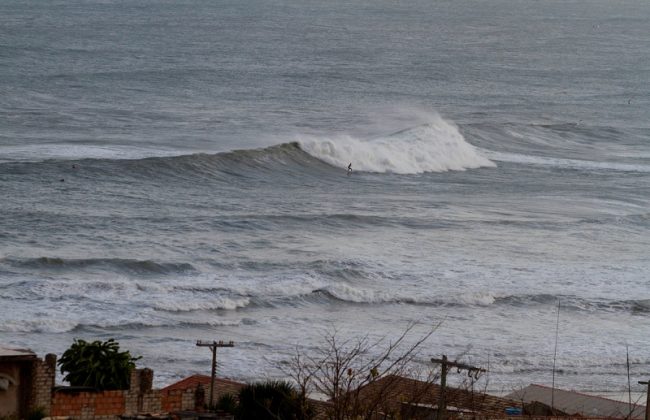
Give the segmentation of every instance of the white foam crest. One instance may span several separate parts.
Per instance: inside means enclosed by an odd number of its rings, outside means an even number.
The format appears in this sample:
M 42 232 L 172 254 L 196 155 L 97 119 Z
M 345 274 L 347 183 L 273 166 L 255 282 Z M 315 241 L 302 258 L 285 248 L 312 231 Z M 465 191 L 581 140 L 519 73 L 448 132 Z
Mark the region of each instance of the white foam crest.
M 512 153 L 507 153 L 485 150 L 481 150 L 483 154 L 496 161 L 534 165 L 560 167 L 578 169 L 601 170 L 605 170 L 627 172 L 650 172 L 650 165 L 621 163 L 617 162 L 607 162 L 547 157 L 536 156 Z
M 324 289 L 332 296 L 343 301 L 358 303 L 368 303 L 372 304 L 391 303 L 406 303 L 425 304 L 435 302 L 435 298 L 405 293 L 392 293 L 376 290 L 354 287 L 348 284 L 342 283 L 329 286 Z
M 306 295 L 316 290 L 326 286 L 325 282 L 317 276 L 307 273 L 302 273 L 296 276 L 287 276 L 286 274 L 274 275 L 267 275 L 268 281 L 261 283 L 257 279 L 249 280 L 238 279 L 237 277 L 231 279 L 228 288 L 235 293 L 242 295 L 268 297 L 292 297 Z
M 389 293 L 381 291 L 359 288 L 346 284 L 342 283 L 337 285 L 328 286 L 325 290 L 334 297 L 344 301 L 358 303 L 398 303 L 396 302 L 415 304 L 458 304 L 468 306 L 489 306 L 495 303 L 496 297 L 492 292 L 480 292 L 468 294 L 457 294 L 446 296 L 429 295 L 429 296 L 418 293 Z
M 386 293 L 365 289 L 356 288 L 346 284 L 337 284 L 326 288 L 327 292 L 336 298 L 344 301 L 358 303 L 379 303 L 388 302 L 395 299 L 392 298 Z
M 354 170 L 383 173 L 413 174 L 428 172 L 443 172 L 453 170 L 460 171 L 473 168 L 497 166 L 492 162 L 478 153 L 476 148 L 466 141 L 456 125 L 437 115 L 432 115 L 428 123 L 384 137 L 366 140 L 349 136 L 341 136 L 333 138 L 322 138 L 314 137 L 297 139 L 302 149 L 309 154 L 334 166 L 345 168 L 351 161 Z
M 456 302 L 454 303 L 460 303 L 465 305 L 478 306 L 489 306 L 494 304 L 496 298 L 495 295 L 489 292 L 476 292 L 478 293 L 462 294 L 450 299 Z
M 184 321 L 184 324 L 194 325 L 193 324 L 201 325 L 205 324 L 211 326 L 216 327 L 220 326 L 225 327 L 239 326 L 243 323 L 240 321 L 235 321 L 215 320 L 208 320 L 203 322 L 193 321 Z
M 250 302 L 250 298 L 230 298 L 220 297 L 215 299 L 191 301 L 181 300 L 158 301 L 153 306 L 155 309 L 174 312 L 185 312 L 203 310 L 215 310 L 219 309 L 232 310 L 248 306 Z
M 8 320 L 0 324 L 0 331 L 9 332 L 27 332 L 50 333 L 62 333 L 71 331 L 77 327 L 78 323 L 74 321 L 47 317 L 49 318 L 43 318 L 28 320 Z
M 264 273 L 262 280 L 257 276 L 242 275 L 238 273 L 216 274 L 206 273 L 192 278 L 191 289 L 188 293 L 204 294 L 217 292 L 213 289 L 217 286 L 221 289 L 220 293 L 228 293 L 232 295 L 259 297 L 264 299 L 285 298 L 307 295 L 316 290 L 326 287 L 327 283 L 321 278 L 313 273 L 299 273 L 294 275 L 283 273 Z M 173 284 L 183 287 L 187 286 L 187 282 L 183 281 Z
M 116 299 L 130 299 L 137 295 L 141 291 L 167 293 L 170 289 L 166 286 L 154 283 L 134 282 L 123 276 L 115 276 L 111 281 L 94 279 L 90 280 L 81 279 L 56 281 L 33 281 L 29 283 L 29 287 L 23 289 L 13 290 L 10 297 L 31 298 L 35 296 L 51 299 L 68 299 L 72 297 L 80 296 L 89 297 L 95 300 L 108 301 Z

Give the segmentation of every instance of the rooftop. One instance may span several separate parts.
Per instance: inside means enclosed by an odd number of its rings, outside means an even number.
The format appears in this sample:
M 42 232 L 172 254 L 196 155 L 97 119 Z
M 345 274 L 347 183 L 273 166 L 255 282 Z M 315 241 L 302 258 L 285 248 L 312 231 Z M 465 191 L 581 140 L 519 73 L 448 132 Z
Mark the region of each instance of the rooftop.
M 161 389 L 162 393 L 168 393 L 173 390 L 178 390 L 195 389 L 199 384 L 203 386 L 204 389 L 209 389 L 211 381 L 211 377 L 207 375 L 195 374 Z M 237 394 L 241 388 L 245 386 L 246 384 L 222 378 L 215 378 L 215 390 L 219 395 L 226 394 Z
M 28 360 L 36 358 L 36 354 L 31 351 L 32 350 L 26 349 L 18 349 L 8 348 L 0 346 L 0 359 L 5 360 Z
M 437 407 L 440 395 L 440 386 L 434 383 L 398 376 L 390 375 L 370 383 L 359 390 L 359 397 L 364 401 L 385 411 L 396 411 L 401 403 L 416 407 Z M 503 417 L 507 408 L 520 406 L 516 400 L 485 394 L 479 391 L 474 392 L 470 390 L 447 387 L 446 396 L 447 406 L 452 410 L 478 412 L 488 416 Z
M 637 404 L 632 404 L 632 408 L 627 402 L 617 401 L 602 397 L 590 395 L 574 391 L 563 390 L 542 385 L 532 384 L 506 396 L 510 398 L 528 403 L 536 401 L 550 406 L 553 398 L 553 406 L 558 409 L 571 415 L 578 414 L 584 416 L 611 417 L 620 418 L 624 418 L 628 416 L 633 419 L 643 419 L 645 414 L 645 406 Z

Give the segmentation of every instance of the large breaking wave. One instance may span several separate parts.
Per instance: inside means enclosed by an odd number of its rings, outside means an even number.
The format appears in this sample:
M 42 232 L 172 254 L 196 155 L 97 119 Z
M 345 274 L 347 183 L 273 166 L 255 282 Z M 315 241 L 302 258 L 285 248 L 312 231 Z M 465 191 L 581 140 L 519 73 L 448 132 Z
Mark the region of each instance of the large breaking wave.
M 383 173 L 414 174 L 428 172 L 460 171 L 475 168 L 496 166 L 492 161 L 483 156 L 470 144 L 466 141 L 456 125 L 436 115 L 430 118 L 429 123 L 395 133 L 389 136 L 366 140 L 349 136 L 342 136 L 330 138 L 309 137 L 299 140 L 302 149 L 311 155 L 334 166 L 345 167 L 351 162 L 354 168 L 362 171 Z

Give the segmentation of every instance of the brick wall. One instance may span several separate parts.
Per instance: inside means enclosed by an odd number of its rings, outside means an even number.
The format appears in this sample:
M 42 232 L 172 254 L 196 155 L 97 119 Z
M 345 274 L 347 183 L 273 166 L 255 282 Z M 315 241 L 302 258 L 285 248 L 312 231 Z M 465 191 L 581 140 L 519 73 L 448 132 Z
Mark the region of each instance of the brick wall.
M 196 391 L 193 389 L 179 390 L 172 390 L 161 395 L 161 407 L 162 411 L 167 412 L 183 410 L 194 410 L 201 407 L 196 407 Z
M 50 415 L 53 416 L 69 416 L 77 418 L 94 418 L 97 416 L 117 416 L 124 414 L 125 406 L 125 395 L 126 391 L 104 391 L 100 392 L 57 392 L 53 394 Z
M 56 367 L 57 356 L 53 354 L 47 354 L 44 360 L 38 359 L 33 362 L 31 382 L 31 390 L 30 409 L 43 409 L 46 414 L 50 414 L 52 394 L 52 389 L 55 385 Z
M 168 412 L 173 411 L 180 410 L 182 406 L 182 398 L 183 390 L 172 390 L 167 393 L 163 396 L 161 401 L 163 410 Z
M 158 413 L 162 412 L 161 394 L 159 390 L 154 390 L 146 392 L 142 396 L 142 407 L 140 412 L 149 413 Z
M 26 394 L 28 398 L 27 405 L 28 410 L 42 409 L 49 416 L 60 416 L 83 420 L 89 419 L 100 420 L 116 419 L 119 415 L 130 415 L 162 413 L 173 411 L 203 409 L 204 392 L 202 387 L 197 399 L 196 389 L 188 389 L 165 392 L 152 389 L 153 377 L 153 371 L 149 369 L 133 369 L 130 380 L 130 388 L 126 390 L 102 391 L 75 391 L 66 387 L 55 390 L 56 366 L 57 357 L 53 354 L 47 354 L 44 360 L 37 359 L 27 362 L 24 381 L 27 387 Z
M 124 390 L 93 392 L 92 391 L 74 392 L 64 388 L 52 394 L 49 415 L 54 416 L 63 416 L 81 420 L 104 420 L 115 419 L 121 415 L 153 414 L 181 410 L 194 410 L 196 406 L 196 393 L 193 389 L 173 391 L 169 393 L 164 393 L 159 390 L 151 389 L 153 377 L 153 372 L 149 369 L 132 371 L 130 390 Z

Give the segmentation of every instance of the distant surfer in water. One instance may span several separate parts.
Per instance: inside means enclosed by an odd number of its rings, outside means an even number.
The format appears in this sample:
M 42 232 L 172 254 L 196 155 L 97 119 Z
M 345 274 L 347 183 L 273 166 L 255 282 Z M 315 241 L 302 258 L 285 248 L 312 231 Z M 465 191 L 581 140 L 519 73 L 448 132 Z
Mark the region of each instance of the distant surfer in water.
M 350 176 L 352 171 L 351 163 L 350 162 L 347 168 L 347 175 Z

